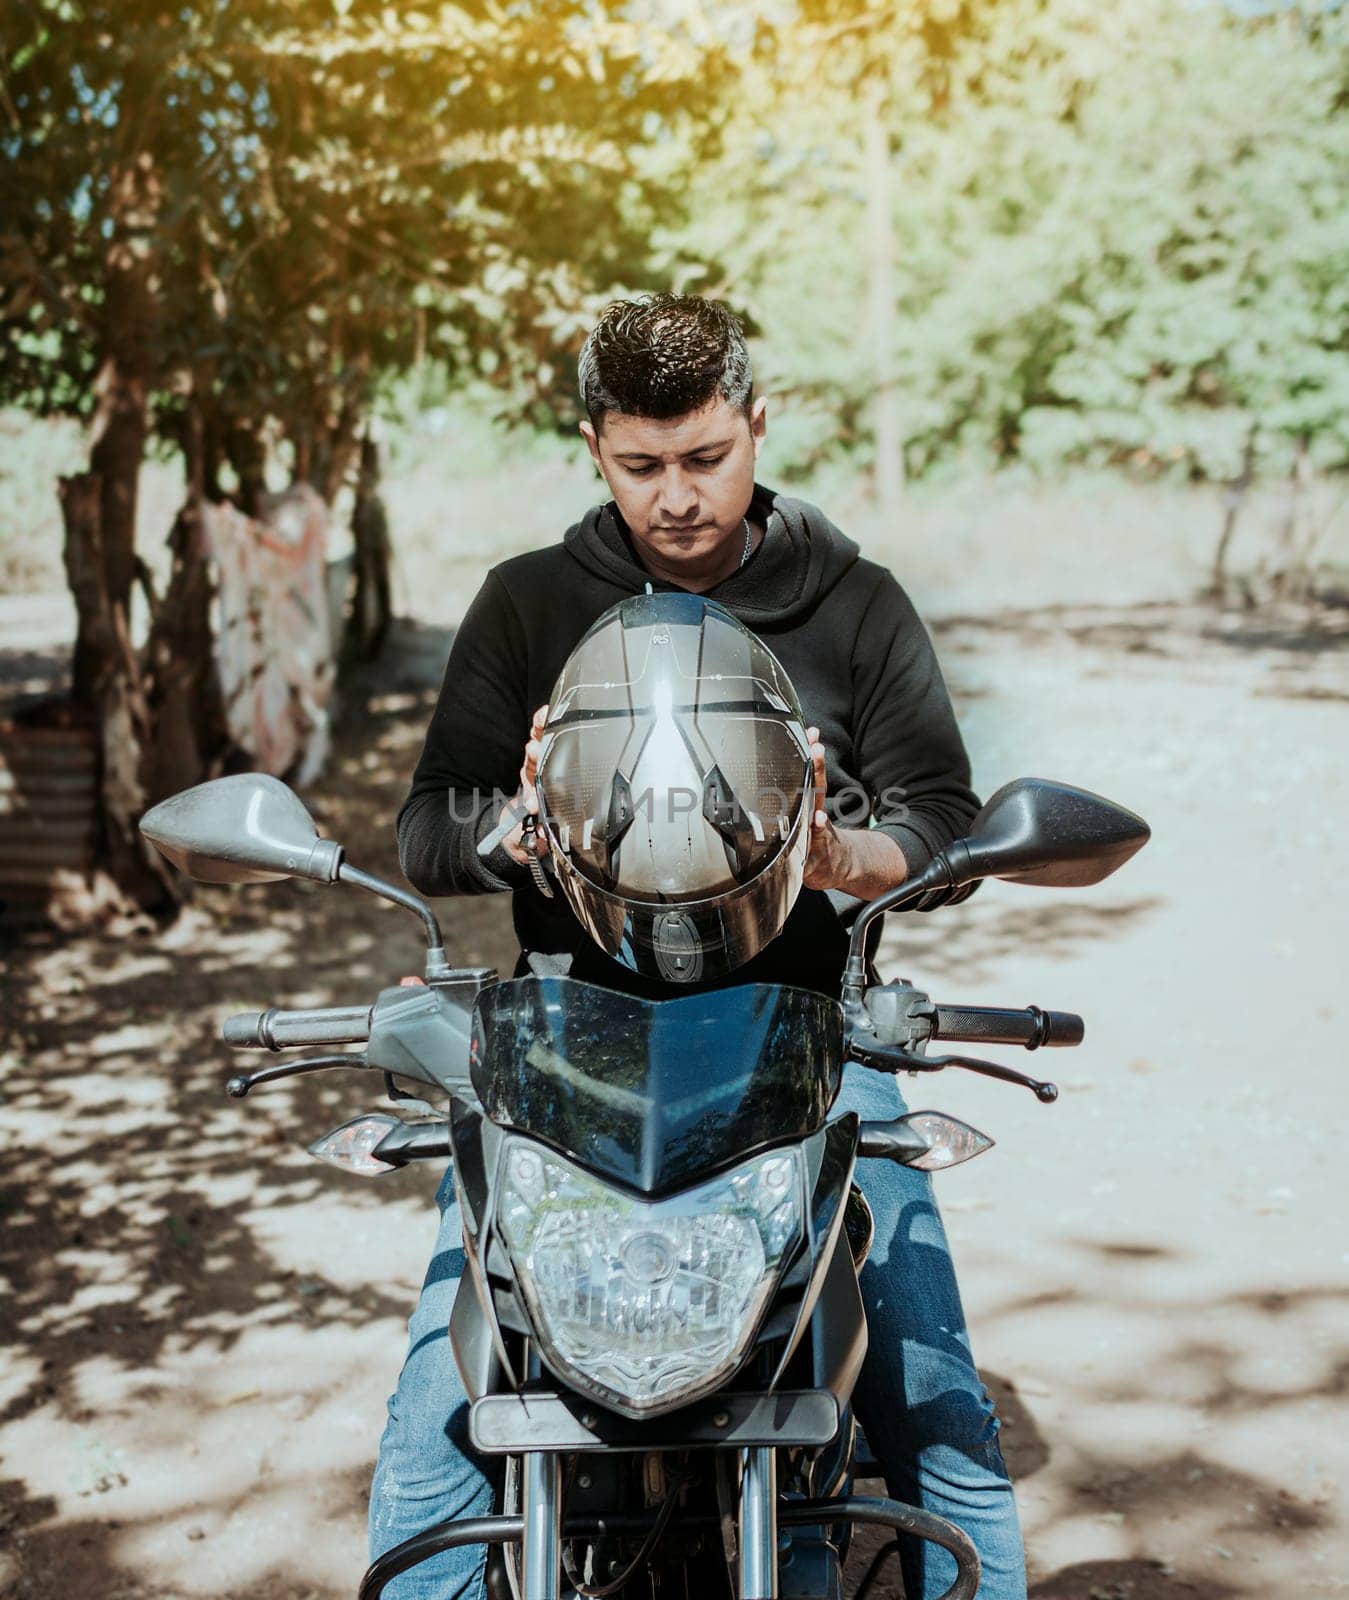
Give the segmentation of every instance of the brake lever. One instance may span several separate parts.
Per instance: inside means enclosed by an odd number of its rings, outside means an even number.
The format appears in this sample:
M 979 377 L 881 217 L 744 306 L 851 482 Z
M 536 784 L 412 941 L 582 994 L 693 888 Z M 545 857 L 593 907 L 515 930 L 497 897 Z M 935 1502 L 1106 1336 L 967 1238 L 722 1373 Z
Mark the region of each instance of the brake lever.
M 1056 1101 L 1059 1095 L 1058 1086 L 1053 1082 L 1037 1080 L 1017 1070 L 1001 1064 L 960 1056 L 950 1056 L 918 1059 L 928 1059 L 934 1067 L 955 1066 L 1002 1081 L 1026 1087 L 1032 1090 L 1041 1103 L 1050 1104 Z
M 1029 1088 L 1041 1103 L 1048 1104 L 1055 1102 L 1060 1094 L 1056 1084 L 1035 1079 L 1017 1070 L 1001 1064 L 958 1055 L 931 1056 L 918 1054 L 900 1049 L 885 1049 L 862 1043 L 854 1037 L 849 1046 L 851 1054 L 865 1065 L 883 1070 L 905 1070 L 914 1072 L 935 1071 L 950 1067 L 957 1067 L 1002 1081 Z
M 227 1094 L 235 1098 L 244 1098 L 255 1086 L 311 1072 L 342 1068 L 369 1069 L 369 1063 L 364 1055 L 338 1053 L 301 1059 L 263 1068 L 249 1074 L 241 1074 L 230 1077 L 225 1085 Z

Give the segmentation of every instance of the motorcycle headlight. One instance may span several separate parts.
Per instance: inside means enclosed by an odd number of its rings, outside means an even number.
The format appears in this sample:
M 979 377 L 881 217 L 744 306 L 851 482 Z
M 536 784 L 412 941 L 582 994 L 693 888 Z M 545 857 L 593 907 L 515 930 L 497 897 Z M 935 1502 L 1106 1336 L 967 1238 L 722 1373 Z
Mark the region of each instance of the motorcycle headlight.
M 620 1413 L 639 1418 L 676 1407 L 714 1390 L 735 1370 L 749 1345 L 771 1294 L 802 1232 L 803 1182 L 799 1152 L 792 1148 L 769 1151 L 699 1186 L 662 1201 L 647 1202 L 625 1195 L 536 1144 L 516 1138 L 505 1142 L 496 1218 L 544 1354 L 555 1369 Z

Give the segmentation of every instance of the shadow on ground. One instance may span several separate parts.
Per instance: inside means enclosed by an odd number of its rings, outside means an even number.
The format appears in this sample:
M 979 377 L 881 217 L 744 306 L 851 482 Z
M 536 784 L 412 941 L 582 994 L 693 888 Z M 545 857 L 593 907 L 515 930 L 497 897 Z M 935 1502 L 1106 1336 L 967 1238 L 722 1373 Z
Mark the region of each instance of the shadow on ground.
M 0 1100 L 21 1154 L 0 1181 L 0 1270 L 9 1286 L 0 1306 L 0 1426 L 45 1413 L 77 1430 L 97 1420 L 80 1393 L 87 1372 L 107 1364 L 151 1379 L 168 1351 L 228 1353 L 249 1330 L 280 1323 L 362 1328 L 375 1319 L 408 1315 L 409 1289 L 282 1268 L 255 1223 L 258 1216 L 304 1206 L 336 1186 L 351 1213 L 382 1208 L 385 1198 L 308 1159 L 302 1146 L 352 1113 L 353 1080 L 345 1074 L 304 1078 L 229 1101 L 222 1083 L 239 1062 L 218 1043 L 219 1024 L 229 1012 L 275 1004 L 319 1005 L 372 999 L 378 989 L 422 968 L 421 940 L 415 919 L 353 889 L 284 883 L 236 889 L 196 889 L 174 928 L 133 921 L 108 934 L 12 936 L 6 945 L 0 1030 Z M 450 636 L 442 629 L 401 629 L 388 670 L 355 683 L 338 718 L 329 774 L 305 798 L 324 832 L 344 840 L 350 860 L 400 882 L 393 825 L 428 721 Z M 52 1517 L 57 1508 L 48 1496 L 30 1497 L 20 1462 L 12 1460 L 0 1497 L 0 1595 L 45 1597 L 68 1592 L 94 1600 L 169 1594 L 121 1565 L 115 1552 L 129 1528 L 119 1519 Z M 469 965 L 512 957 L 508 905 L 496 900 L 455 903 L 444 925 L 450 958 Z M 368 1477 L 334 1485 L 334 1514 L 361 1516 Z M 118 1484 L 112 1460 L 77 1492 L 93 1499 Z M 382 1086 L 372 1079 L 364 1093 L 374 1103 Z M 290 1592 L 278 1578 L 276 1600 Z
M 1123 902 L 1093 903 L 1087 891 L 1079 891 L 1079 898 L 1035 900 L 1028 894 L 1025 904 L 987 908 L 985 902 L 965 904 L 934 916 L 915 913 L 888 916 L 876 962 L 886 979 L 925 971 L 935 982 L 938 972 L 946 975 L 946 988 L 955 981 L 971 987 L 994 976 L 1005 957 L 1028 949 L 1047 958 L 1064 958 L 1096 944 L 1119 938 L 1160 911 L 1167 903 L 1163 896 L 1145 896 Z M 938 998 L 954 1004 L 961 996 L 943 991 Z M 929 958 L 940 953 L 939 969 L 931 966 Z
M 306 1207 L 336 1185 L 351 1216 L 384 1200 L 309 1162 L 295 1147 L 352 1113 L 349 1085 L 308 1078 L 233 1103 L 220 1090 L 230 1066 L 216 1038 L 224 1014 L 274 1003 L 315 1005 L 364 999 L 420 964 L 419 932 L 411 917 L 352 891 L 286 884 L 198 893 L 175 929 L 128 925 L 114 938 L 32 938 L 9 951 L 0 1037 L 0 1082 L 6 1125 L 22 1132 L 0 1194 L 0 1262 L 11 1286 L 0 1309 L 6 1353 L 0 1384 L 0 1419 L 10 1424 L 44 1414 L 75 1430 L 93 1420 L 83 1379 L 108 1364 L 152 1386 L 170 1350 L 226 1355 L 251 1332 L 279 1322 L 360 1330 L 373 1320 L 406 1315 L 407 1290 L 282 1267 L 254 1222 L 259 1205 L 273 1212 Z M 1234 1473 L 1189 1441 L 1161 1459 L 1078 1458 L 1066 1480 L 1071 1496 L 1121 1521 L 1132 1552 L 1121 1559 L 1070 1566 L 1037 1578 L 1031 1593 L 1043 1600 L 1219 1600 L 1260 1589 L 1203 1549 L 1173 1570 L 1150 1557 L 1151 1531 L 1180 1504 L 1215 1539 L 1232 1527 L 1281 1545 L 1297 1545 L 1326 1524 L 1327 1512 L 1261 1476 L 1258 1463 Z M 449 636 L 442 631 L 402 628 L 383 671 L 356 684 L 339 719 L 331 773 L 308 798 L 322 825 L 367 871 L 397 877 L 393 825 L 432 707 Z M 0 1491 L 0 1595 L 20 1600 L 159 1600 L 177 1594 L 127 1560 L 126 1537 L 153 1527 L 156 1518 L 99 1517 L 98 1496 L 116 1486 L 117 1462 L 95 1460 L 64 1507 L 29 1482 L 22 1460 L 10 1459 Z M 1064 900 L 969 921 L 957 914 L 942 929 L 944 967 L 976 977 L 1029 940 L 1053 955 L 1115 938 L 1158 911 L 1161 901 L 1147 898 L 1107 906 Z M 1246 1382 L 1229 1348 L 1182 1334 L 1149 1380 L 1159 1386 L 1199 1374 L 1206 1413 L 1258 1412 L 1270 1399 Z M 450 906 L 444 927 L 453 961 L 506 965 L 512 953 L 507 904 L 495 898 Z M 1011 1469 L 1025 1483 L 1059 1462 L 1013 1383 L 993 1377 Z M 1286 1294 L 1171 1306 L 1177 1329 L 1205 1328 L 1237 1310 L 1267 1319 L 1272 1339 L 1300 1299 Z M 328 1597 L 303 1571 L 311 1535 L 294 1529 L 294 1562 L 244 1589 L 219 1588 L 216 1599 Z M 335 1470 L 322 1480 L 334 1522 L 362 1516 L 366 1474 Z M 1312 1392 L 1342 1400 L 1349 1372 L 1345 1359 Z M 1099 1246 L 1142 1261 L 1158 1248 L 1143 1241 Z M 191 1419 L 209 1402 L 189 1388 L 176 1404 Z M 1143 1384 L 1115 1398 L 1147 1404 L 1153 1391 Z M 1151 621 L 1141 615 L 1132 624 L 1144 650 Z M 877 1592 L 898 1592 L 892 1569 Z
M 1259 656 L 1274 653 L 1310 656 L 1349 651 L 1349 604 L 1319 603 L 1265 607 L 1257 611 L 1223 610 L 1208 605 L 1144 602 L 1121 607 L 1061 604 L 1038 607 L 1033 612 L 1011 610 L 942 615 L 935 629 L 945 650 L 968 652 L 979 648 L 979 640 L 994 636 L 1030 642 L 1066 639 L 1084 647 L 1126 655 L 1150 655 L 1169 660 L 1190 656 L 1207 645 Z
M 1179 1441 L 1172 1452 L 1134 1460 L 1122 1451 L 1077 1452 L 1069 1468 L 1057 1465 L 1065 1516 L 1098 1518 L 1116 1525 L 1131 1553 L 1114 1559 L 1083 1562 L 1036 1574 L 1032 1549 L 1031 1600 L 1220 1600 L 1269 1592 L 1238 1558 L 1276 1551 L 1285 1561 L 1291 1548 L 1336 1524 L 1332 1504 L 1298 1494 L 1255 1469 L 1241 1472 L 1210 1458 L 1190 1441 Z M 1205 1419 L 1249 1415 L 1307 1400 L 1342 1401 L 1349 1383 L 1349 1348 L 1313 1384 L 1272 1394 L 1241 1381 L 1236 1374 L 1245 1352 L 1181 1336 L 1143 1381 L 1131 1386 L 1112 1383 L 1111 1403 L 1151 1407 L 1179 1383 L 1197 1394 L 1198 1409 Z M 1279 1339 L 1281 1319 L 1291 1322 L 1312 1302 L 1349 1302 L 1349 1290 L 1328 1286 L 1274 1296 L 1240 1294 L 1168 1308 L 1177 1328 L 1226 1326 L 1235 1315 L 1255 1313 L 1266 1320 L 1267 1337 Z M 988 1372 L 985 1378 L 1001 1418 L 1003 1454 L 1014 1483 L 1025 1486 L 1055 1458 L 1055 1441 L 1040 1428 L 1013 1381 Z M 887 1536 L 867 1529 L 857 1540 L 849 1564 L 850 1595 Z M 1016 1317 L 1046 1305 L 1083 1299 L 1070 1290 L 1007 1302 L 985 1318 Z M 891 1557 L 871 1593 L 892 1600 L 903 1593 L 896 1561 Z M 1092 1313 L 1105 1320 L 1128 1311 L 1131 1301 L 1091 1295 Z M 1190 1556 L 1169 1561 L 1155 1554 L 1156 1547 L 1175 1544 L 1174 1522 L 1182 1525 Z M 880 1480 L 860 1484 L 861 1492 L 883 1494 Z

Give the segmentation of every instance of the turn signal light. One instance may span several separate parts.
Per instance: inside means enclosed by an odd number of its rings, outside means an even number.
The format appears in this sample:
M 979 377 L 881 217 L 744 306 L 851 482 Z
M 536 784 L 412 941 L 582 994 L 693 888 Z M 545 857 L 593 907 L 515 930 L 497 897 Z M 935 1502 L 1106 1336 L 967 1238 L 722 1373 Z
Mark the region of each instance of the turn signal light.
M 369 1177 L 381 1176 L 395 1170 L 394 1166 L 379 1159 L 372 1152 L 393 1131 L 404 1126 L 399 1118 L 385 1113 L 370 1113 L 346 1123 L 328 1133 L 309 1146 L 309 1153 L 319 1159 L 354 1174 Z
M 926 1140 L 929 1150 L 924 1154 L 904 1164 L 926 1171 L 940 1170 L 960 1164 L 981 1154 L 993 1146 L 994 1140 L 975 1128 L 953 1117 L 934 1111 L 924 1111 L 907 1115 L 903 1121 Z

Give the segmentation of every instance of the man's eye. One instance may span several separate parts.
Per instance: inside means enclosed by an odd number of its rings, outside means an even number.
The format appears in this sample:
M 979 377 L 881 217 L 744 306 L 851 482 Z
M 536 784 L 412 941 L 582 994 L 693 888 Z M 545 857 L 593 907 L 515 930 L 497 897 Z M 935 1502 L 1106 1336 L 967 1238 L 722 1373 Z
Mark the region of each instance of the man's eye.
M 628 470 L 631 475 L 642 477 L 649 476 L 655 469 L 653 465 L 639 466 L 629 466 Z
M 703 468 L 712 468 L 720 464 L 725 456 L 717 456 L 715 457 L 699 457 L 693 458 L 693 464 L 698 467 Z

